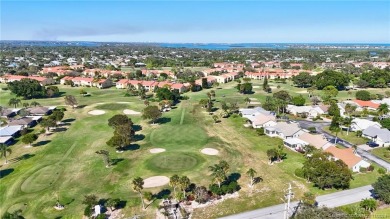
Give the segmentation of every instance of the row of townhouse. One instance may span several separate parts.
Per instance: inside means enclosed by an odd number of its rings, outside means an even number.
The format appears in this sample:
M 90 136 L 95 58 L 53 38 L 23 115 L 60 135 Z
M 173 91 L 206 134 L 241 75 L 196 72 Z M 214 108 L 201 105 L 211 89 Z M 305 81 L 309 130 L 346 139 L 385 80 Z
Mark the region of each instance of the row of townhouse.
M 258 80 L 262 80 L 267 77 L 269 79 L 287 79 L 297 75 L 302 71 L 298 70 L 292 70 L 274 69 L 266 69 L 268 70 L 264 70 L 257 72 L 250 72 L 248 71 L 244 73 L 244 77 L 253 79 Z M 313 74 L 312 71 L 311 74 Z
M 138 89 L 142 86 L 144 87 L 146 91 L 153 91 L 157 88 L 160 88 L 167 87 L 173 90 L 177 90 L 180 92 L 178 93 L 183 93 L 187 91 L 188 89 L 188 85 L 183 84 L 179 83 L 172 83 L 164 81 L 163 82 L 151 81 L 130 80 L 126 79 L 122 79 L 116 83 L 116 88 L 121 89 L 125 89 L 130 85 L 134 86 L 137 90 Z
M 60 84 L 64 85 L 65 83 L 66 85 L 67 81 L 71 81 L 72 82 L 74 86 L 75 86 L 96 87 L 100 89 L 107 88 L 113 86 L 113 83 L 111 79 L 100 79 L 81 77 L 77 77 L 65 76 L 60 80 Z
M 344 101 L 340 103 L 337 103 L 338 107 L 340 110 L 340 115 L 343 117 L 349 116 L 346 114 L 345 108 L 347 104 L 351 105 L 356 107 L 355 111 L 360 112 L 366 109 L 370 111 L 374 111 L 378 110 L 379 106 L 382 104 L 387 104 L 389 107 L 390 110 L 390 98 L 385 98 L 381 100 L 361 101 L 363 100 L 350 100 Z
M 55 80 L 51 78 L 40 77 L 36 76 L 29 76 L 11 75 L 5 75 L 1 77 L 0 78 L 0 83 L 7 83 L 17 81 L 19 81 L 23 79 L 29 79 L 36 80 L 43 86 L 55 84 Z
M 295 116 L 300 116 L 304 115 L 308 118 L 314 118 L 328 113 L 329 106 L 328 105 L 310 106 L 297 106 L 288 104 L 286 108 L 287 112 Z
M 364 160 L 351 149 L 338 149 L 321 134 L 313 134 L 306 130 L 301 128 L 298 123 L 292 122 L 277 122 L 276 118 L 272 112 L 267 111 L 260 107 L 255 108 L 241 109 L 239 111 L 242 117 L 247 118 L 249 123 L 251 123 L 253 128 L 263 128 L 266 135 L 270 137 L 276 137 L 282 139 L 285 146 L 298 151 L 303 151 L 306 145 L 310 145 L 320 150 L 323 150 L 332 154 L 332 155 L 329 159 L 337 160 L 340 159 L 344 161 L 352 171 L 359 172 L 361 167 L 366 168 L 370 166 L 370 164 Z

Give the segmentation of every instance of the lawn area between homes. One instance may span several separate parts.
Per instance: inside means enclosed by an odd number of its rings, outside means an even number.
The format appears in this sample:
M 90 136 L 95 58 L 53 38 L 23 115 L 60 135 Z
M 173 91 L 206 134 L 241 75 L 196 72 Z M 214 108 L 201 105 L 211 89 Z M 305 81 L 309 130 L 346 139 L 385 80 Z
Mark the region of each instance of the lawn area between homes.
M 337 136 L 338 138 L 349 142 L 356 145 L 367 144 L 365 143 L 369 140 L 368 139 L 361 137 L 356 136 L 356 132 L 350 132 L 349 131 L 348 136 L 346 131 L 340 131 Z M 329 126 L 325 126 L 324 128 L 323 126 L 323 130 L 328 133 L 333 135 L 337 135 L 329 130 Z
M 0 168 L 3 174 L 0 180 L 0 212 L 22 209 L 25 218 L 80 218 L 85 207 L 82 203 L 85 195 L 94 194 L 101 198 L 119 198 L 127 203 L 122 212 L 128 216 L 141 214 L 148 218 L 155 218 L 154 208 L 150 207 L 142 212 L 138 195 L 131 188 L 131 180 L 135 177 L 170 176 L 174 174 L 185 175 L 194 183 L 208 187 L 211 182 L 210 173 L 207 168 L 222 159 L 230 164 L 230 173 L 239 173 L 241 190 L 238 198 L 226 200 L 220 204 L 196 210 L 193 218 L 212 218 L 281 203 L 286 188 L 292 183 L 296 201 L 306 191 L 312 191 L 319 195 L 336 191 L 334 190 L 318 190 L 304 180 L 293 175 L 296 168 L 300 168 L 305 159 L 302 155 L 285 148 L 288 158 L 281 163 L 269 165 L 266 151 L 283 143 L 280 139 L 256 135 L 255 130 L 243 127 L 244 121 L 241 117 L 224 119 L 219 123 L 214 123 L 210 115 L 198 105 L 199 100 L 206 97 L 208 90 L 183 94 L 191 98 L 182 102 L 169 112 L 164 113 L 158 124 L 150 124 L 138 115 L 129 115 L 135 125 L 140 126 L 135 133 L 137 140 L 122 153 L 116 153 L 114 149 L 105 144 L 113 134 L 113 129 L 108 126 L 108 119 L 116 114 L 121 114 L 125 108 L 141 112 L 144 107 L 143 101 L 136 97 L 124 97 L 124 90 L 111 89 L 82 88 L 92 96 L 84 97 L 79 94 L 80 88 L 58 86 L 63 95 L 74 95 L 82 107 L 75 109 L 67 108 L 64 120 L 70 121 L 67 130 L 38 139 L 49 143 L 38 147 L 25 148 L 21 142 L 11 146 L 13 153 L 9 156 L 11 163 Z M 234 101 L 239 103 L 241 107 L 245 106 L 243 99 L 247 96 L 238 93 L 233 82 L 216 88 L 215 108 L 220 107 L 220 101 Z M 378 175 L 358 174 L 351 184 L 352 188 L 372 183 Z M 244 172 L 252 167 L 263 180 L 250 192 L 248 185 L 249 179 Z M 25 102 L 36 101 L 45 106 L 52 105 L 64 105 L 63 96 L 53 98 L 29 100 Z M 109 168 L 105 168 L 102 158 L 94 152 L 105 149 L 109 151 L 111 159 L 117 163 Z M 8 91 L 1 91 L 0 100 L 1 105 L 7 105 L 8 99 L 15 96 Z M 200 151 L 204 148 L 212 148 L 218 150 L 218 156 L 204 155 Z M 57 195 L 66 208 L 60 212 L 53 208 Z M 261 101 L 266 98 L 263 91 L 248 95 Z M 157 193 L 169 186 L 163 186 L 143 190 Z M 92 110 L 105 110 L 105 115 L 91 115 L 87 113 Z M 157 154 L 152 154 L 148 151 L 153 148 L 161 148 L 167 151 Z M 150 105 L 158 105 L 151 101 Z M 11 161 L 18 157 L 22 159 Z M 156 206 L 158 201 L 151 205 Z M 0 163 L 5 162 L 1 158 Z M 33 129 L 38 130 L 39 126 Z
M 370 151 L 373 154 L 388 162 L 390 162 L 390 152 L 389 147 L 378 147 L 380 148 L 376 148 Z

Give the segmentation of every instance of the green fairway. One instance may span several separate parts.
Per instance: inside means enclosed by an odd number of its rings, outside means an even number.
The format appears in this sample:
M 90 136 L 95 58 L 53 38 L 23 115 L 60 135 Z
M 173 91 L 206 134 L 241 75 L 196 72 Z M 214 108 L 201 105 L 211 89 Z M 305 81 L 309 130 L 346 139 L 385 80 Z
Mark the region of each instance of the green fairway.
M 116 103 L 112 103 L 108 104 L 100 104 L 95 107 L 96 109 L 105 110 L 123 110 L 129 108 L 129 105 L 128 104 Z
M 171 172 L 190 171 L 188 170 L 194 171 L 201 164 L 205 161 L 202 157 L 194 153 L 172 152 L 166 152 L 154 155 L 151 159 L 147 160 L 147 168 L 157 173 L 166 172 Z

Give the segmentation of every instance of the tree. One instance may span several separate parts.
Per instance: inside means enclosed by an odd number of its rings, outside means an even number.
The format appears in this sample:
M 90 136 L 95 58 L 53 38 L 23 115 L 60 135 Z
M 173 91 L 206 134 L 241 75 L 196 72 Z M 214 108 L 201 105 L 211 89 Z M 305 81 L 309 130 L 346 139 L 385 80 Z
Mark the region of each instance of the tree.
M 248 97 L 246 97 L 245 96 L 244 101 L 246 104 L 247 105 L 249 105 L 251 101 L 252 100 Z
M 304 106 L 306 101 L 306 99 L 301 95 L 297 96 L 296 96 L 292 98 L 292 103 L 297 106 Z
M 318 105 L 319 102 L 320 104 L 321 100 L 318 96 L 313 96 L 310 98 L 310 102 L 311 101 L 313 105 Z
M 352 173 L 348 166 L 341 160 L 334 161 L 330 159 L 333 155 L 319 151 L 312 154 L 304 163 L 302 168 L 303 172 L 303 175 L 308 181 L 313 182 L 314 186 L 318 187 L 321 189 L 333 188 L 340 189 L 344 189 L 349 188 L 350 182 L 353 178 Z
M 56 86 L 51 86 L 47 87 L 46 91 L 46 95 L 50 98 L 50 97 L 57 96 L 59 93 L 59 88 Z
M 22 140 L 23 143 L 28 144 L 29 144 L 30 147 L 32 143 L 38 138 L 36 134 L 31 133 L 27 133 L 29 134 L 24 135 L 21 140 Z
M 347 135 L 349 135 L 350 126 L 351 126 L 353 118 L 351 117 L 345 117 L 343 121 L 343 126 L 344 124 L 347 128 Z
M 0 218 L 5 219 L 24 219 L 26 218 L 21 215 L 22 211 L 21 209 L 18 210 L 14 211 L 13 213 L 5 212 L 5 214 Z
M 371 93 L 368 91 L 364 90 L 360 90 L 358 91 L 357 91 L 355 95 L 356 99 L 366 101 L 371 100 Z
M 236 88 L 237 88 L 238 91 L 242 94 L 248 94 L 252 93 L 252 89 L 253 89 L 252 83 L 246 82 L 247 83 L 239 84 L 238 84 Z
M 28 108 L 29 107 L 29 103 L 25 102 L 21 105 L 25 108 Z
M 338 116 L 334 116 L 332 119 L 329 129 L 331 132 L 336 134 L 335 142 L 334 144 L 338 143 L 337 142 L 337 136 L 338 134 L 341 130 L 340 123 L 341 117 Z
M 263 83 L 263 90 L 266 91 L 267 90 L 269 86 L 268 85 L 268 79 L 269 78 L 265 77 Z
M 339 117 L 340 115 L 340 110 L 337 104 L 335 103 L 337 102 L 331 101 L 330 105 L 328 109 L 328 114 L 331 116 L 335 116 Z
M 254 183 L 254 178 L 257 172 L 252 168 L 250 168 L 246 173 L 250 178 L 250 186 L 252 187 Z
M 121 151 L 124 146 L 130 145 L 132 140 L 133 140 L 134 132 L 132 125 L 133 124 L 129 122 L 127 123 L 116 126 L 114 131 L 114 135 L 110 140 L 106 142 L 107 144 L 108 145 L 114 147 L 119 151 Z
M 6 144 L 1 143 L 0 146 L 0 158 L 4 157 L 5 159 L 5 164 L 9 163 L 8 162 L 7 157 L 8 154 L 9 156 L 12 152 L 13 151 L 9 148 L 8 147 Z
M 333 98 L 335 98 L 338 94 L 338 90 L 336 89 L 337 88 L 331 85 L 326 86 L 323 90 L 324 96 L 324 101 L 328 102 Z
M 348 215 L 341 210 L 340 210 L 336 208 L 330 208 L 324 207 L 320 208 L 312 207 L 304 207 L 302 210 L 298 211 L 295 215 L 290 218 L 293 219 L 322 219 L 326 218 L 339 219 L 348 219 L 349 217 Z
M 213 115 L 212 118 L 216 124 L 219 120 L 219 119 L 218 115 Z
M 132 120 L 128 117 L 126 115 L 120 114 L 116 114 L 108 120 L 108 125 L 113 128 L 115 129 L 120 126 L 123 125 L 128 124 L 132 126 L 133 124 Z
M 41 97 L 46 95 L 46 91 L 44 87 L 36 80 L 31 79 L 27 78 L 24 78 L 19 81 L 8 82 L 8 89 L 18 97 L 24 97 L 25 99 L 29 99 L 35 97 Z
M 302 196 L 302 201 L 304 205 L 309 206 L 315 206 L 316 202 L 316 198 L 315 194 L 314 194 L 310 192 L 305 192 L 303 198 Z
M 371 198 L 370 199 L 366 198 L 368 199 L 363 199 L 360 203 L 359 205 L 367 211 L 374 212 L 372 211 L 376 210 L 377 206 L 377 202 L 376 200 Z
M 219 165 L 215 164 L 214 166 L 209 166 L 209 169 L 211 172 L 212 181 L 217 183 L 219 188 L 221 188 L 221 183 L 225 181 L 226 177 L 223 170 L 222 169 Z
M 82 204 L 85 204 L 89 206 L 93 206 L 97 204 L 98 203 L 98 199 L 96 195 L 92 194 L 93 195 L 85 195 Z
M 144 183 L 144 181 L 141 177 L 137 177 L 135 178 L 134 178 L 132 182 L 132 186 L 133 190 L 139 193 L 142 204 L 143 209 L 145 209 L 144 201 L 142 196 L 142 192 Z
M 355 111 L 356 111 L 357 106 L 353 105 L 352 105 L 349 103 L 347 103 L 344 108 L 346 113 L 347 113 L 348 116 L 350 116 L 350 114 L 354 112 Z
M 117 210 L 116 209 L 117 207 L 120 203 L 120 199 L 110 199 L 112 198 L 108 199 L 106 203 L 107 207 L 109 207 L 111 211 Z
M 378 110 L 378 114 L 380 115 L 384 115 L 389 113 L 390 109 L 389 111 L 389 105 L 385 103 L 381 103 L 383 104 L 380 104 L 377 110 Z
M 390 203 L 390 177 L 389 173 L 378 178 L 376 182 L 372 185 L 374 189 L 374 193 L 378 196 L 378 199 L 388 204 Z
M 47 117 L 49 118 L 44 118 L 41 122 L 40 124 L 42 127 L 47 129 L 47 131 L 49 131 L 51 127 L 55 127 L 56 125 L 56 121 L 51 117 Z
M 106 165 L 106 167 L 109 167 L 111 165 L 111 161 L 109 157 L 109 152 L 105 150 L 98 150 L 100 151 L 96 151 L 95 153 L 101 155 L 103 158 L 104 162 Z
M 142 118 L 145 119 L 151 119 L 152 123 L 154 124 L 154 123 L 157 119 L 161 117 L 162 113 L 160 111 L 157 106 L 147 106 L 143 111 Z
M 297 75 L 292 77 L 292 81 L 295 82 L 293 83 L 299 87 L 310 87 L 313 83 L 313 78 L 315 77 L 311 76 L 308 72 L 301 72 Z
M 165 87 L 161 88 L 159 88 L 156 93 L 156 97 L 161 101 L 162 100 L 169 100 L 176 101 L 180 98 L 180 94 L 174 92 Z
M 179 186 L 183 193 L 184 199 L 186 196 L 186 190 L 190 185 L 191 184 L 190 179 L 186 176 L 182 176 L 179 180 Z
M 208 84 L 207 78 L 202 78 L 201 82 L 202 80 L 202 88 L 208 88 L 209 87 Z
M 72 95 L 67 95 L 63 98 L 65 99 L 65 104 L 72 107 L 74 109 L 77 104 L 78 104 L 76 98 Z
M 53 119 L 54 121 L 59 122 L 64 118 L 64 112 L 60 110 L 54 110 L 52 114 L 51 114 L 49 118 Z
M 175 176 L 174 174 L 171 178 L 170 176 L 170 180 L 169 184 L 172 188 L 173 186 L 174 193 L 176 197 L 176 187 L 178 187 L 180 179 L 180 177 L 179 176 L 175 174 Z
M 343 73 L 331 70 L 326 70 L 321 73 L 315 76 L 315 84 L 318 89 L 321 90 L 330 85 L 333 86 L 339 90 L 343 89 L 348 85 L 350 80 L 349 76 Z
M 209 198 L 208 192 L 206 188 L 203 186 L 197 186 L 194 190 L 195 200 L 199 203 L 203 203 L 207 202 L 207 201 Z
M 32 106 L 37 107 L 35 106 L 40 106 L 40 103 L 36 102 L 37 101 L 33 101 L 29 104 Z
M 16 98 L 11 98 L 8 103 L 9 106 L 14 106 L 15 109 L 21 102 L 21 100 Z

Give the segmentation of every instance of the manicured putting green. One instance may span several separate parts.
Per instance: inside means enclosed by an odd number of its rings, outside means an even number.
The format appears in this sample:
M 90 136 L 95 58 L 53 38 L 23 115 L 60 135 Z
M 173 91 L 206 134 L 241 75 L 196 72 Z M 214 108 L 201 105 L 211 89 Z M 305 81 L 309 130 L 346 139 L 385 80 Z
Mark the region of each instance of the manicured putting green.
M 51 166 L 47 166 L 37 171 L 31 175 L 25 180 L 21 186 L 21 190 L 26 193 L 31 193 L 35 192 L 40 191 L 49 187 L 57 180 L 60 174 L 61 168 L 61 167 L 57 165 L 53 165 Z
M 128 108 L 130 106 L 127 104 L 114 103 L 110 103 L 108 104 L 104 104 L 98 105 L 95 107 L 96 109 L 107 110 L 123 110 Z
M 202 157 L 193 153 L 175 152 L 166 152 L 168 153 L 164 153 L 158 154 L 147 160 L 147 167 L 151 170 L 155 171 L 159 173 L 164 172 L 175 172 L 191 170 L 205 161 Z
M 152 132 L 150 139 L 152 144 L 157 147 L 182 149 L 184 148 L 199 148 L 206 144 L 208 140 L 208 136 L 207 135 L 202 128 L 194 125 L 172 125 L 168 126 L 164 126 L 157 129 Z

